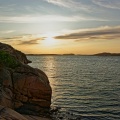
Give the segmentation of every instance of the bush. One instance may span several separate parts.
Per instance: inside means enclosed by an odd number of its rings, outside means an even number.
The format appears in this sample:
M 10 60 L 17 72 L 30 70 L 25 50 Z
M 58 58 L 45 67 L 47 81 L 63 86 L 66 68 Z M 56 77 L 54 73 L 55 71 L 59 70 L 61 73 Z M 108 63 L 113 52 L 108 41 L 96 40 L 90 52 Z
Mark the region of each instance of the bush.
M 4 51 L 0 51 L 0 63 L 5 66 L 10 68 L 14 68 L 19 66 L 21 64 L 15 57 Z

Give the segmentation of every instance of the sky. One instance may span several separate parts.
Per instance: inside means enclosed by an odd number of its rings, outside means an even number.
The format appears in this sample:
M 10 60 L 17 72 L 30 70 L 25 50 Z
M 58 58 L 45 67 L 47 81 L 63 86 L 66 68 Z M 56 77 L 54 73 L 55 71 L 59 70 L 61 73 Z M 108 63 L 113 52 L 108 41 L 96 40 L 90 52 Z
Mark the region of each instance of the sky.
M 94 54 L 103 52 L 120 53 L 120 0 L 0 0 L 0 42 L 12 45 L 15 48 L 25 53 L 30 54 L 68 54 L 72 53 L 77 54 Z

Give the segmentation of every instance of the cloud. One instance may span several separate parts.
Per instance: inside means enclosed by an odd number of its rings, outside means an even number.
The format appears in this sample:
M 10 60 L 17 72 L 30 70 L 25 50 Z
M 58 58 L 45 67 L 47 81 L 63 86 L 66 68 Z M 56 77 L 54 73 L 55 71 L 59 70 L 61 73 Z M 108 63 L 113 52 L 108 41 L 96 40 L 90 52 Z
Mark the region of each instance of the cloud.
M 106 8 L 119 9 L 120 9 L 120 0 L 92 0 L 93 2 L 94 3 L 98 5 Z
M 0 31 L 0 33 L 5 34 L 9 34 L 15 32 L 15 30 L 8 30 L 6 31 Z
M 101 19 L 102 18 L 89 17 L 81 15 L 82 16 L 73 16 L 75 15 L 68 16 L 52 15 L 43 15 L 39 16 L 19 16 L 13 17 L 15 16 L 8 16 L 10 17 L 6 16 L 1 16 L 0 18 L 0 22 L 3 23 L 35 23 L 50 22 L 70 22 L 85 21 L 109 21 L 111 20 Z M 8 31 L 8 33 L 13 32 L 15 31 Z
M 53 22 L 58 21 L 56 22 L 63 21 L 75 21 L 75 19 L 71 17 L 72 18 L 64 16 L 50 15 L 44 15 L 42 16 L 20 16 L 12 17 L 14 16 L 8 17 L 6 16 L 0 17 L 0 22 L 5 23 L 36 23 L 47 22 L 51 22 L 52 21 Z
M 19 8 L 17 7 L 18 3 L 8 6 L 7 12 L 6 13 L 6 8 L 2 8 L 0 12 L 0 23 L 30 23 L 55 22 L 67 22 L 86 21 L 110 21 L 115 20 L 113 21 L 118 21 L 120 20 L 116 17 L 113 18 L 112 16 L 113 12 L 112 11 L 110 16 L 108 13 L 107 17 L 103 14 L 105 13 L 100 14 L 100 13 L 98 15 L 98 11 L 100 12 L 101 8 L 101 7 L 98 6 L 105 6 L 109 7 L 120 8 L 120 6 L 119 1 L 115 0 L 113 1 L 111 0 L 93 0 L 89 1 L 79 0 L 44 0 L 40 1 L 37 1 L 37 2 L 32 1 L 28 4 L 23 5 L 21 2 L 21 6 Z M 59 9 L 58 6 L 64 7 L 64 9 Z M 14 10 L 11 11 L 9 10 L 10 8 Z M 110 14 L 110 11 L 106 11 L 109 12 Z M 30 4 L 33 3 L 34 2 L 34 4 Z M 45 3 L 46 1 L 47 3 L 47 4 Z M 87 13 L 90 12 L 90 14 Z M 116 16 L 118 16 L 117 13 Z M 57 6 L 52 6 L 55 5 Z M 5 7 L 7 6 L 2 6 Z M 109 2 L 110 1 L 112 2 Z M 114 2 L 115 1 L 115 4 Z M 110 4 L 107 4 L 108 3 Z M 76 11 L 77 10 L 79 11 Z
M 96 28 L 81 30 L 77 30 L 73 32 L 73 31 L 70 33 L 54 37 L 56 38 L 54 39 L 73 40 L 79 41 L 88 40 L 101 40 L 99 39 L 104 40 L 115 39 L 119 39 L 120 37 L 120 26 L 114 27 L 105 26 L 105 27 Z
M 42 39 L 39 38 L 34 39 L 25 41 L 19 41 L 21 42 L 17 44 L 19 45 L 29 45 L 38 44 L 38 41 Z
M 49 3 L 54 4 L 59 6 L 68 7 L 69 7 L 68 4 L 68 0 L 64 1 L 62 0 L 43 0 L 46 1 Z M 72 0 L 69 0 L 70 1 Z
M 69 8 L 74 11 L 77 10 L 81 10 L 81 9 L 86 11 L 90 11 L 92 8 L 92 7 L 86 4 L 81 1 L 73 0 L 43 0 L 46 1 L 49 3 L 59 6 Z
M 45 37 L 41 37 L 36 35 L 23 35 L 21 36 L 16 36 L 8 38 L 0 38 L 0 41 L 3 42 L 8 43 L 6 42 L 10 43 L 14 43 L 16 45 L 30 45 L 39 44 L 39 40 L 40 41 L 45 39 Z

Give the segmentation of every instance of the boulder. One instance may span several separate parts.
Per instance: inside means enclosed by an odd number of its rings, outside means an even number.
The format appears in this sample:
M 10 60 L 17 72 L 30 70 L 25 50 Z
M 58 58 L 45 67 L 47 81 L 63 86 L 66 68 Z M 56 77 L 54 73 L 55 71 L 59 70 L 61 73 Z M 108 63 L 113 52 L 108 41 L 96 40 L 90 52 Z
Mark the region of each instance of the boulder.
M 20 113 L 34 115 L 39 115 L 49 110 L 51 103 L 51 99 L 52 91 L 47 75 L 42 71 L 36 68 L 33 68 L 26 64 L 29 62 L 24 54 L 19 51 L 16 50 L 12 47 L 8 45 L 1 43 L 0 44 L 0 105 L 3 105 L 4 107 L 8 107 L 17 111 Z
M 16 58 L 17 59 L 21 62 L 25 64 L 27 64 L 31 62 L 31 61 L 27 59 L 26 55 L 20 51 L 19 51 L 15 49 L 11 46 L 0 42 L 0 51 L 5 51 Z
M 13 73 L 13 81 L 14 89 L 15 105 L 15 109 L 22 111 L 24 110 L 25 113 L 25 110 L 28 111 L 28 109 L 36 113 L 37 112 L 41 110 L 41 108 L 46 108 L 50 107 L 51 103 L 51 95 L 52 91 L 50 86 L 49 83 L 48 77 L 41 71 L 37 69 L 31 67 L 27 65 L 21 66 L 16 68 L 14 72 Z M 33 109 L 30 109 L 30 105 L 31 107 Z

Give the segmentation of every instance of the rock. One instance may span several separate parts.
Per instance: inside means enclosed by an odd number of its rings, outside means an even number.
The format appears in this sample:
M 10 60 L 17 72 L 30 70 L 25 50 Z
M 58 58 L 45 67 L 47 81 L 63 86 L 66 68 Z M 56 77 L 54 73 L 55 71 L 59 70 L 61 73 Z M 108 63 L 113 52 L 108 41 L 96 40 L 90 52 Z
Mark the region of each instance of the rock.
M 7 108 L 3 106 L 0 105 L 0 119 L 3 120 L 29 120 L 18 113 L 13 110 L 9 108 Z
M 22 115 L 29 120 L 52 120 L 49 118 L 41 117 L 43 118 L 40 117 L 28 115 Z
M 0 105 L 0 120 L 51 120 L 47 118 L 42 118 L 37 116 L 27 115 L 22 115 L 15 111 L 11 109 Z
M 13 82 L 14 88 L 15 102 L 15 109 L 23 110 L 23 108 L 25 113 L 25 109 L 29 109 L 25 106 L 29 103 L 29 107 L 31 105 L 34 112 L 35 112 L 37 106 L 37 112 L 40 108 L 45 107 L 50 107 L 51 101 L 51 97 L 52 91 L 47 77 L 44 72 L 44 75 L 43 72 L 37 69 L 35 69 L 27 65 L 21 66 L 16 68 L 13 74 Z M 18 105 L 19 102 L 21 105 L 22 106 Z M 34 104 L 34 108 L 33 106 Z
M 12 84 L 11 75 L 9 71 L 3 68 L 0 68 L 0 105 L 6 106 L 12 108 L 13 108 L 13 94 L 12 90 L 13 86 Z
M 0 63 L 3 68 L 3 66 L 6 67 L 11 68 L 15 68 L 21 65 L 22 64 L 19 60 L 18 62 L 18 58 L 17 60 L 14 56 L 10 56 L 12 55 L 10 54 L 5 51 L 0 51 Z
M 25 64 L 27 64 L 31 62 L 31 61 L 28 60 L 25 54 L 19 51 L 14 49 L 12 46 L 2 43 L 0 43 L 0 51 L 5 51 L 16 58 L 17 59 L 21 62 Z
M 49 110 L 51 103 L 51 99 L 52 91 L 47 75 L 42 71 L 36 68 L 33 68 L 26 64 L 29 62 L 24 54 L 16 50 L 10 46 L 2 43 L 0 43 L 0 89 L 1 87 L 0 94 L 0 105 L 3 105 L 4 107 L 8 107 L 17 111 L 24 114 L 37 115 L 41 114 L 44 110 L 44 112 Z

